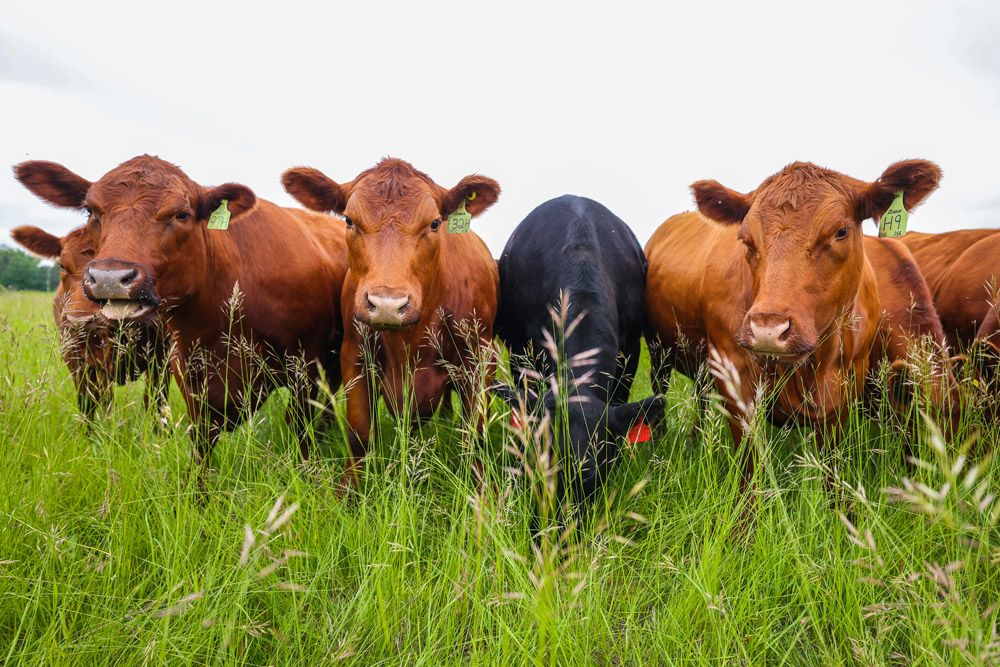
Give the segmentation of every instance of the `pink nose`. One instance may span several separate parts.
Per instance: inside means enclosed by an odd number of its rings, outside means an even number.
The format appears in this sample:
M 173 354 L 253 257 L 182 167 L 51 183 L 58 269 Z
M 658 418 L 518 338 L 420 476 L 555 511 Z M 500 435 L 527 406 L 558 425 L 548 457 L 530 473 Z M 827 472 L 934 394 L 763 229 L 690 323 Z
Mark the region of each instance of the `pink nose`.
M 790 318 L 775 314 L 758 314 L 750 315 L 750 329 L 753 340 L 753 348 L 758 351 L 773 352 L 784 352 L 787 347 L 787 335 L 790 329 Z
M 381 325 L 398 326 L 406 323 L 407 307 L 410 301 L 410 296 L 395 297 L 371 293 L 367 294 L 367 306 L 369 318 L 372 324 Z

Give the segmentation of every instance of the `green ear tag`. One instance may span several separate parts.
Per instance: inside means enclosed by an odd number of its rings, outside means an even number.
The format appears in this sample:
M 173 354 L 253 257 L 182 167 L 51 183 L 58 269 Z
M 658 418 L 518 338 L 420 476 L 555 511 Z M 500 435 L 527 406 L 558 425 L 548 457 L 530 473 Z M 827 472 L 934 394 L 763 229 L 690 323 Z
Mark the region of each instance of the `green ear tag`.
M 466 211 L 464 199 L 458 209 L 447 217 L 447 233 L 466 233 L 470 231 L 472 215 Z
M 896 191 L 895 198 L 888 210 L 881 216 L 879 224 L 879 238 L 888 238 L 901 237 L 906 233 L 908 214 L 904 206 L 904 191 Z
M 223 199 L 217 209 L 211 215 L 206 228 L 210 229 L 227 230 L 229 223 L 231 214 L 228 208 L 228 200 Z

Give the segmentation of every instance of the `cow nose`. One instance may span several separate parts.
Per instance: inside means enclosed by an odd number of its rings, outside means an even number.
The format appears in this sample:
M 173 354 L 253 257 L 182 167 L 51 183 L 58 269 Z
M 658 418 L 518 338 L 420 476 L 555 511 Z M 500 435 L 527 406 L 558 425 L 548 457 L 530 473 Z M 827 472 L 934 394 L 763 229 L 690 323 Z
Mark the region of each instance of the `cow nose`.
M 367 297 L 367 306 L 371 322 L 377 324 L 399 325 L 403 323 L 410 297 L 406 296 L 395 297 L 376 294 L 368 292 Z
M 785 316 L 771 313 L 755 313 L 750 316 L 750 329 L 755 348 L 765 350 L 782 351 L 787 345 L 787 338 L 790 330 L 791 320 Z
M 89 267 L 85 270 L 83 280 L 92 298 L 99 300 L 125 300 L 130 299 L 130 294 L 133 287 L 138 284 L 139 272 L 137 268 L 113 269 L 107 270 L 96 267 Z

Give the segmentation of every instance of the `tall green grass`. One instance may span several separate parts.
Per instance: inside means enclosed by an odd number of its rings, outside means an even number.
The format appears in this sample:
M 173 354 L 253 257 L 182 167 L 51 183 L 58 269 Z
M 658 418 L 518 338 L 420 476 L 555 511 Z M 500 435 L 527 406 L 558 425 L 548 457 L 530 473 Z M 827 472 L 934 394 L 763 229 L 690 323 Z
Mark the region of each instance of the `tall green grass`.
M 738 468 L 724 419 L 713 405 L 692 435 L 698 403 L 689 380 L 673 379 L 664 431 L 651 442 L 628 448 L 584 526 L 563 539 L 532 539 L 528 529 L 534 494 L 506 468 L 518 469 L 517 443 L 496 400 L 481 454 L 487 483 L 478 483 L 468 462 L 470 438 L 458 415 L 436 418 L 417 431 L 384 417 L 359 493 L 341 499 L 337 490 L 347 452 L 340 417 L 322 435 L 305 465 L 284 417 L 289 392 L 280 390 L 248 422 L 222 437 L 212 455 L 206 502 L 186 475 L 192 451 L 181 394 L 172 387 L 169 425 L 142 404 L 142 381 L 118 390 L 110 412 L 88 428 L 76 414 L 73 386 L 60 359 L 47 294 L 1 293 L 0 312 L 0 663 L 71 665 L 213 664 L 279 665 L 509 664 L 513 665 L 782 664 L 998 664 L 1000 658 L 996 626 L 1000 596 L 1000 537 L 997 530 L 997 468 L 986 453 L 997 445 L 999 427 L 971 408 L 956 442 L 945 442 L 926 428 L 911 448 L 917 464 L 904 464 L 905 430 L 885 410 L 853 415 L 839 448 L 818 452 L 808 430 L 757 426 L 754 439 L 762 454 L 756 522 L 746 539 L 733 538 L 740 516 Z M 643 359 L 633 397 L 649 395 L 648 358 Z M 976 406 L 984 389 L 969 382 L 968 401 Z M 343 392 L 331 397 L 334 411 L 342 410 Z

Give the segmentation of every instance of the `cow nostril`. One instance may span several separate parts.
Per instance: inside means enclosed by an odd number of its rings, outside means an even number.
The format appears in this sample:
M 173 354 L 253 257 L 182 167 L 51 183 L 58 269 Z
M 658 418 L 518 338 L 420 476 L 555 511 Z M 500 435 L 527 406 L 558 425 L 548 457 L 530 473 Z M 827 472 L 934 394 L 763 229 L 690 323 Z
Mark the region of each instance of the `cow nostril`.
M 137 269 L 133 268 L 124 274 L 120 279 L 120 283 L 123 285 L 130 285 L 134 281 L 138 274 Z
M 756 341 L 786 342 L 791 332 L 791 323 L 789 318 L 783 322 L 776 324 L 768 325 L 765 318 L 751 318 L 750 323 L 750 337 Z

